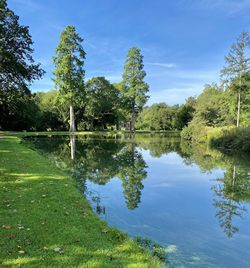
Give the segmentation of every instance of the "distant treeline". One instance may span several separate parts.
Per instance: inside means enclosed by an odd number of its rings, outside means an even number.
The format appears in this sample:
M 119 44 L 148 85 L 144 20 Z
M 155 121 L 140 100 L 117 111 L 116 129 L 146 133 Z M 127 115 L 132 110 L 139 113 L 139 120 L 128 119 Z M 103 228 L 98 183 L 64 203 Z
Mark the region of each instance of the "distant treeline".
M 206 85 L 203 92 L 197 97 L 189 97 L 184 104 L 170 106 L 164 103 L 155 104 L 144 107 L 148 99 L 149 85 L 144 81 L 146 74 L 144 70 L 143 57 L 139 48 L 134 47 L 129 49 L 124 65 L 121 83 L 112 84 L 104 77 L 95 77 L 85 82 L 85 71 L 84 66 L 86 54 L 83 47 L 83 40 L 76 31 L 75 26 L 67 26 L 61 34 L 60 39 L 53 58 L 54 67 L 54 89 L 48 92 L 31 93 L 30 86 L 33 81 L 42 77 L 44 73 L 39 64 L 35 64 L 33 57 L 33 43 L 28 27 L 19 25 L 19 17 L 8 8 L 6 1 L 1 1 L 0 6 L 1 17 L 0 46 L 0 130 L 37 130 L 41 131 L 54 130 L 119 130 L 123 129 L 132 131 L 139 130 L 157 131 L 182 130 L 182 137 L 189 140 L 196 141 L 202 140 L 206 134 L 206 127 L 245 126 L 250 125 L 250 59 L 247 55 L 250 43 L 248 33 L 243 32 L 232 47 L 226 59 L 226 65 L 222 70 L 222 85 Z

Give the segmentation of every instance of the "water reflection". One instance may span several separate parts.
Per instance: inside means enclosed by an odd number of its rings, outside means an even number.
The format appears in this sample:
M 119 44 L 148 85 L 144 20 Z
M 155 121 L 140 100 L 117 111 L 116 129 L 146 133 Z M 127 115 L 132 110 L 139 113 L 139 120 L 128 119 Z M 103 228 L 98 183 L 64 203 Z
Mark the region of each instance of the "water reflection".
M 243 218 L 246 211 L 242 201 L 249 195 L 250 185 L 250 179 L 249 175 L 246 170 L 234 165 L 228 167 L 224 174 L 224 178 L 218 178 L 216 181 L 218 182 L 212 188 L 215 196 L 213 205 L 218 209 L 215 215 L 218 219 L 221 227 L 225 233 L 229 238 L 233 237 L 234 233 L 239 231 L 238 227 L 233 224 L 234 219 L 238 217 Z
M 75 135 L 74 135 L 70 135 L 70 141 L 71 155 L 71 160 L 74 160 L 75 158 L 76 144 L 75 145 L 76 137 Z
M 188 166 L 196 164 L 202 172 L 210 172 L 215 169 L 220 169 L 224 170 L 224 176 L 214 180 L 211 189 L 213 193 L 213 205 L 216 211 L 215 213 L 218 223 L 226 235 L 230 238 L 236 233 L 239 232 L 239 228 L 235 222 L 239 219 L 245 216 L 247 212 L 244 203 L 250 201 L 250 184 L 249 159 L 240 157 L 227 156 L 204 145 L 192 145 L 182 142 L 176 137 L 161 135 L 145 135 L 125 136 L 105 136 L 77 136 L 73 135 L 69 137 L 62 136 L 40 137 L 32 137 L 33 144 L 40 150 L 48 154 L 55 162 L 55 163 L 69 172 L 75 177 L 79 187 L 83 193 L 87 193 L 86 181 L 90 181 L 101 186 L 106 184 L 115 178 L 120 180 L 126 205 L 128 209 L 133 210 L 140 206 L 142 192 L 144 187 L 144 182 L 147 177 L 148 167 L 146 162 L 143 157 L 142 150 L 147 150 L 153 158 L 159 158 L 172 152 L 177 153 L 182 159 L 184 164 Z M 106 210 L 102 203 L 100 196 L 92 195 L 92 200 L 95 204 L 96 211 L 100 214 L 105 214 Z

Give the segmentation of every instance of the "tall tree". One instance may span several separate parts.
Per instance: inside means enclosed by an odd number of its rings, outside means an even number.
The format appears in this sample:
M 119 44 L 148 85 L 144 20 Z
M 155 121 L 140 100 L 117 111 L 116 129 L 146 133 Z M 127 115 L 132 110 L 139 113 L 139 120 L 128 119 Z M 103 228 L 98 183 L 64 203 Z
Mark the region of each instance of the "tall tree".
M 69 119 L 70 131 L 72 132 L 76 131 L 74 112 L 74 107 L 79 105 L 84 97 L 84 79 L 85 73 L 84 68 L 85 52 L 82 45 L 83 40 L 76 31 L 75 26 L 67 26 L 65 30 L 62 32 L 59 44 L 56 50 L 56 56 L 52 59 L 55 65 L 55 69 L 54 73 L 55 77 L 54 81 L 57 89 L 59 89 L 59 97 L 61 104 L 69 108 Z
M 247 48 L 249 48 L 250 42 L 249 36 L 247 32 L 242 32 L 239 36 L 234 44 L 232 45 L 228 55 L 226 57 L 225 55 L 226 66 L 222 69 L 221 74 L 224 79 L 224 82 L 235 82 L 237 85 L 238 102 L 237 107 L 237 122 L 236 124 L 238 128 L 240 124 L 241 95 L 243 79 L 244 75 L 250 70 L 250 59 L 248 55 L 247 54 Z
M 41 78 L 44 72 L 41 68 L 39 64 L 35 64 L 32 56 L 33 50 L 32 46 L 33 42 L 31 37 L 29 33 L 29 26 L 23 26 L 19 24 L 19 17 L 15 15 L 13 11 L 8 8 L 6 0 L 1 0 L 0 3 L 0 88 L 3 90 L 13 89 L 24 90 L 25 92 L 29 92 L 28 87 L 33 80 Z
M 147 73 L 142 69 L 144 68 L 143 61 L 143 57 L 139 48 L 134 47 L 129 49 L 127 57 L 124 68 L 123 79 L 123 87 L 124 95 L 126 102 L 126 106 L 129 111 L 131 116 L 130 123 L 130 131 L 135 132 L 135 125 L 136 117 L 139 111 L 141 111 L 146 102 L 148 98 L 147 94 L 149 87 L 147 83 L 145 83 L 144 79 Z

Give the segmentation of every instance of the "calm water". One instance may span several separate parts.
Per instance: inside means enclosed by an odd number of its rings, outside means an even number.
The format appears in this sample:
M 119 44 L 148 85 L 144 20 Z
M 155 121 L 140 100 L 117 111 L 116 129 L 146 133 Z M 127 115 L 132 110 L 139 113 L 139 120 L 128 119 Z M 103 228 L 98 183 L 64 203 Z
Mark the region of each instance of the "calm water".
M 167 135 L 144 135 L 132 137 L 116 136 L 80 136 L 76 137 L 58 136 L 28 137 L 37 149 L 41 151 L 57 165 L 69 172 L 76 178 L 80 191 L 90 200 L 93 208 L 110 225 L 127 232 L 132 236 L 140 236 L 150 238 L 164 246 L 166 250 L 168 267 L 226 267 L 239 268 L 250 267 L 250 158 L 241 156 L 226 156 L 216 151 L 203 146 L 192 147 L 182 142 L 178 138 Z

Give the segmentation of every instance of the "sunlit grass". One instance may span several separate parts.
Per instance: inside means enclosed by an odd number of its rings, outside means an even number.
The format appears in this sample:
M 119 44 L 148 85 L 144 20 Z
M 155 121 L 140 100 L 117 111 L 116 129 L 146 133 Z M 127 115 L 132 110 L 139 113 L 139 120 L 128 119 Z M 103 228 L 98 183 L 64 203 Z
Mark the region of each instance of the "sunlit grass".
M 108 228 L 92 211 L 88 203 L 77 189 L 75 182 L 64 173 L 52 165 L 47 159 L 20 143 L 20 139 L 13 137 L 5 137 L 0 140 L 0 217 L 0 267 L 7 267 L 161 267 L 159 261 L 151 256 L 125 235 L 114 229 Z

